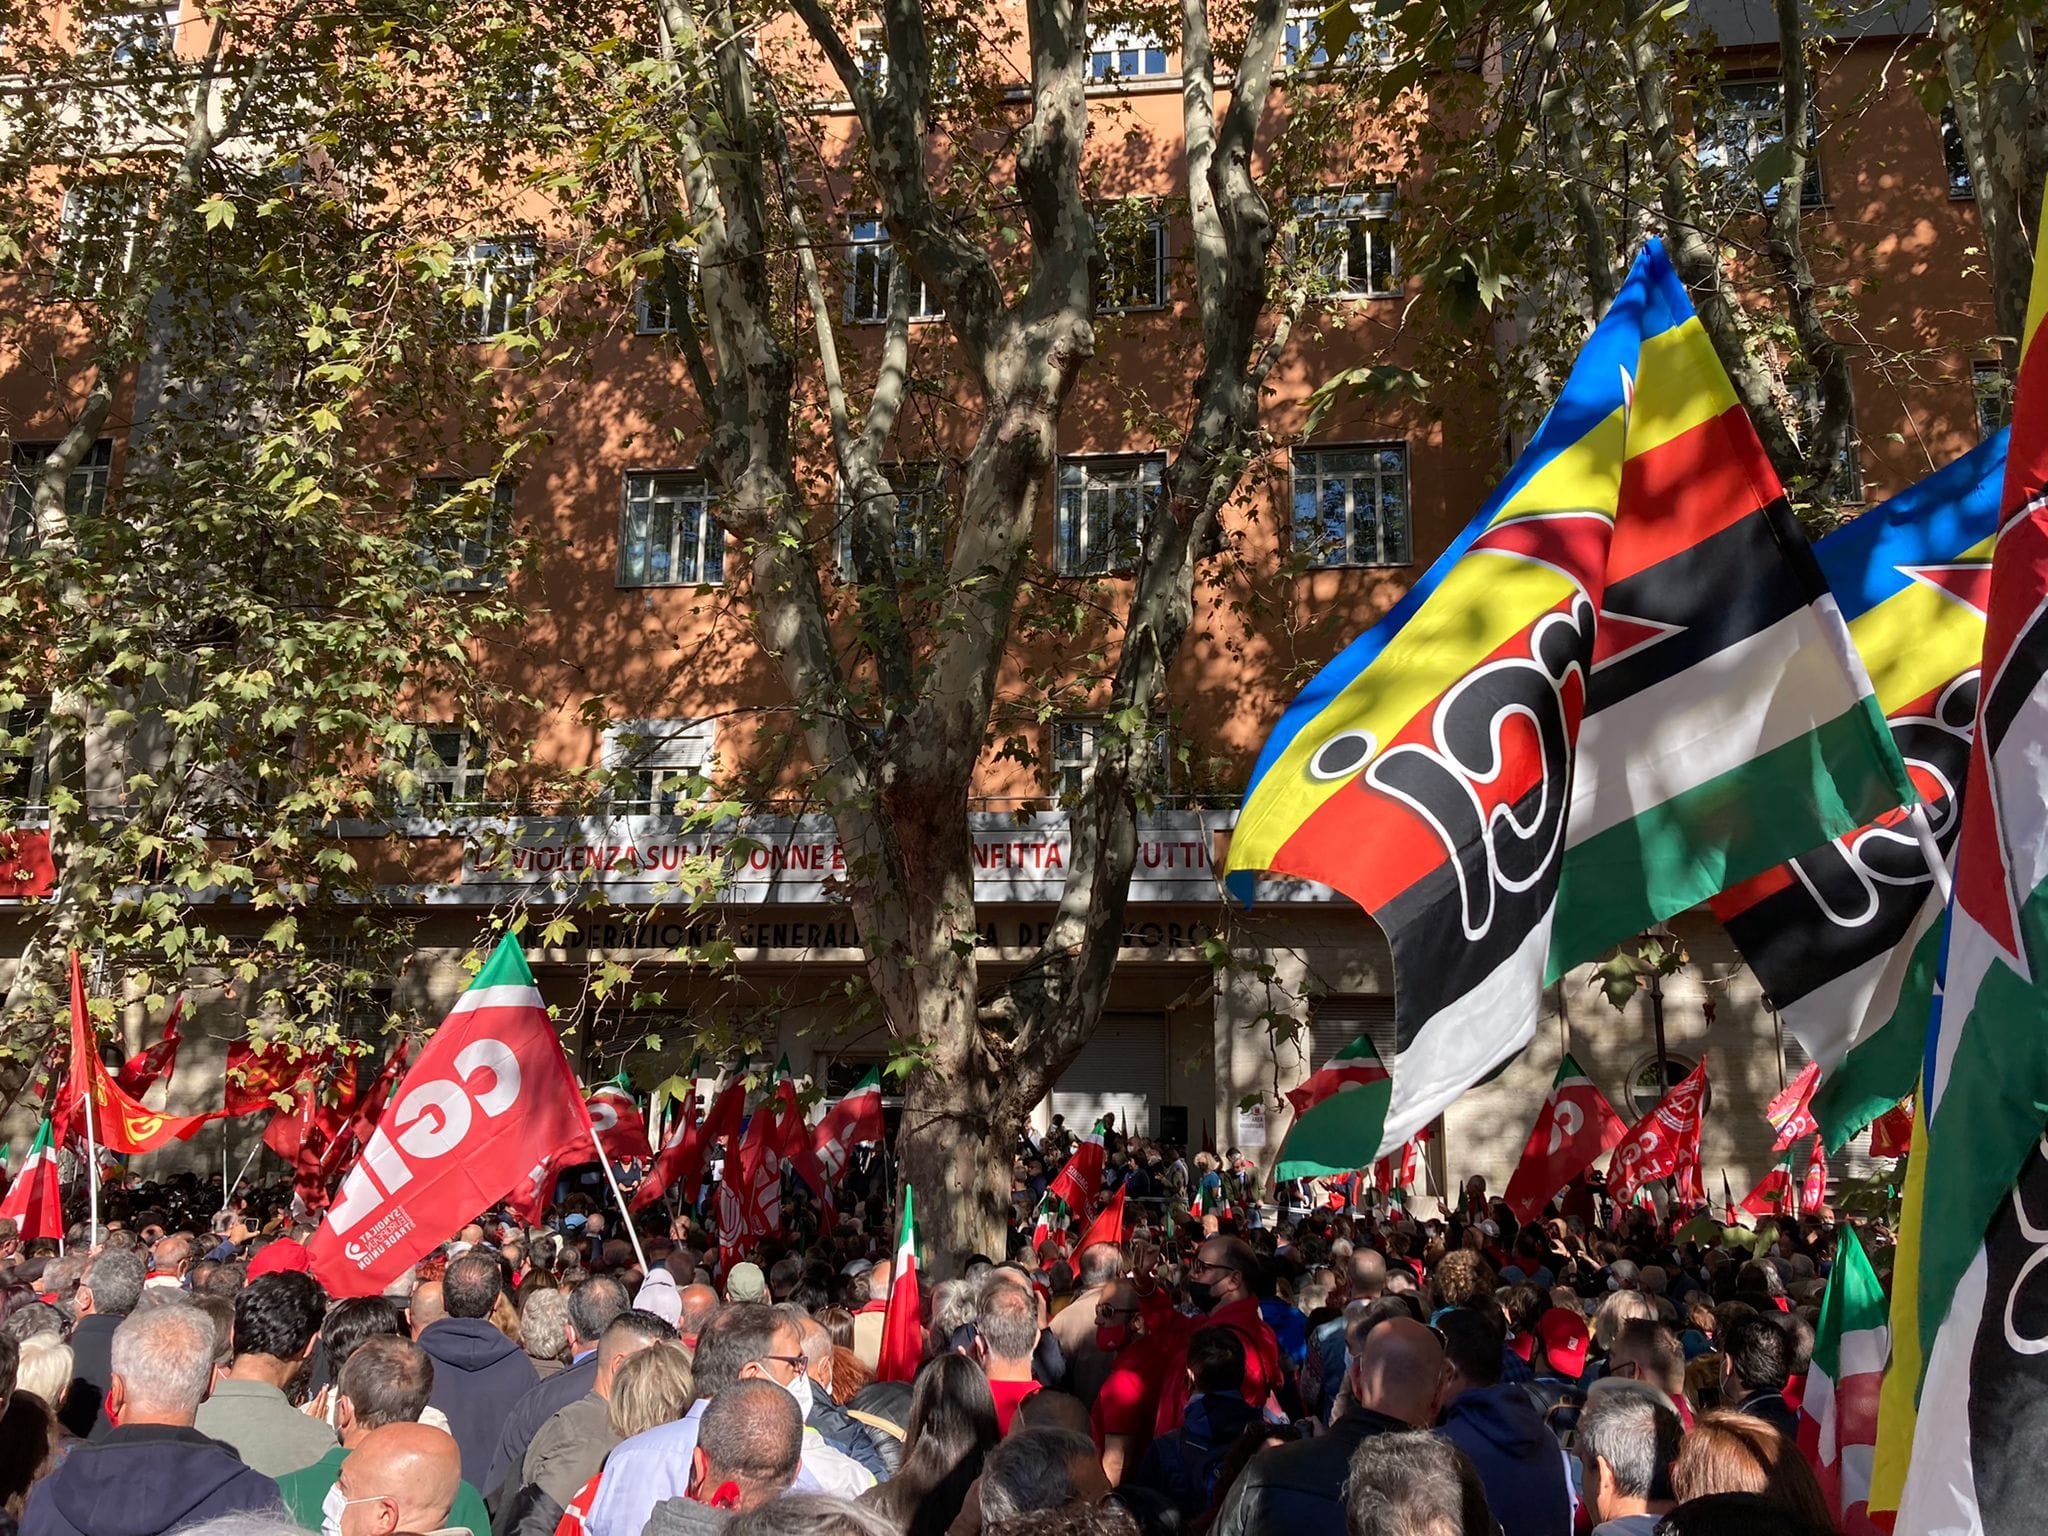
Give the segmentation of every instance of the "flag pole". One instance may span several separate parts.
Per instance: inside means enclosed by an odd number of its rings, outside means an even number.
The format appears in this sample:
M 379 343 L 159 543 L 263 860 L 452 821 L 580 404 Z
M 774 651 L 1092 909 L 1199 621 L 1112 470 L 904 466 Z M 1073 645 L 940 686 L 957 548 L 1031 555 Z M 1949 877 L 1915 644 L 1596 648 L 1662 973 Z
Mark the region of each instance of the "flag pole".
M 597 1129 L 593 1123 L 589 1128 L 592 1143 L 625 1225 L 627 1234 L 643 1273 L 647 1273 L 648 1263 L 629 1209 L 609 1160 L 598 1137 Z
M 98 1248 L 100 1185 L 93 1098 L 89 1082 L 82 1095 L 85 1111 L 89 1189 L 89 1248 Z
M 254 1160 L 266 1144 L 259 1138 L 256 1146 L 252 1149 L 230 1187 L 228 1187 L 223 1199 L 223 1209 L 231 1208 L 233 1198 Z
M 1938 893 L 1944 906 L 1949 905 L 1952 897 L 1952 879 L 1948 864 L 1939 850 L 1923 807 L 1915 806 L 1908 817 L 1918 843 L 1928 863 Z

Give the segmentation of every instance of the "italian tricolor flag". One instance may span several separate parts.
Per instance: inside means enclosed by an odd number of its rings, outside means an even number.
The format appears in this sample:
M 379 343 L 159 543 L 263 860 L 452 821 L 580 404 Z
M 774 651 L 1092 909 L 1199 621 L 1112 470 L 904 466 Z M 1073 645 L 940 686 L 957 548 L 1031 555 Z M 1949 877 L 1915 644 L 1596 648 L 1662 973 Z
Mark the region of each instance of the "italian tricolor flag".
M 1277 1181 L 1342 1174 L 1372 1165 L 1379 1157 L 1381 1139 L 1392 1094 L 1392 1081 L 1369 1037 L 1360 1035 L 1301 1085 L 1287 1095 L 1296 1112 L 1273 1175 Z
M 1799 1424 L 1799 1447 L 1813 1464 L 1842 1531 L 1853 1536 L 1876 1532 L 1867 1510 L 1874 1460 L 1880 1387 L 1890 1346 L 1886 1301 L 1879 1282 L 1853 1230 L 1844 1225 L 1820 1314 Z
M 0 1206 L 0 1216 L 12 1218 L 22 1239 L 61 1238 L 64 1232 L 58 1167 L 55 1153 L 51 1120 L 44 1118 L 24 1162 Z
M 904 1188 L 901 1223 L 884 1318 L 876 1377 L 880 1381 L 913 1381 L 923 1358 L 923 1336 L 919 1279 L 916 1252 L 913 1192 L 907 1183 Z

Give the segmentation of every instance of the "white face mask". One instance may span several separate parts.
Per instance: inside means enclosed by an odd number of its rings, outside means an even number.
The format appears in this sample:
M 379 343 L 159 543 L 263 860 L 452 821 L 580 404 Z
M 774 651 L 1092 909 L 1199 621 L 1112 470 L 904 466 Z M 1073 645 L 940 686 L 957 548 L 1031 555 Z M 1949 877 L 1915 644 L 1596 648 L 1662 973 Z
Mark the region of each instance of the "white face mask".
M 323 1502 L 321 1530 L 323 1536 L 340 1536 L 342 1516 L 347 1504 L 338 1482 L 328 1490 Z
M 791 1382 L 786 1384 L 786 1389 L 794 1399 L 799 1409 L 800 1419 L 806 1423 L 813 1406 L 813 1384 L 808 1374 L 800 1371 Z

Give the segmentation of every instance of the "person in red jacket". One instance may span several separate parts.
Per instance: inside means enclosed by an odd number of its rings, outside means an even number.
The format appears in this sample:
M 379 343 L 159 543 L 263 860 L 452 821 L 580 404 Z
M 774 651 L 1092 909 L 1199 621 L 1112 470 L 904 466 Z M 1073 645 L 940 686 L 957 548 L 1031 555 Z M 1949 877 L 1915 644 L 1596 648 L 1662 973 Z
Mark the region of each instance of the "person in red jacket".
M 1276 1336 L 1259 1312 L 1259 1299 L 1252 1281 L 1258 1259 L 1250 1245 L 1240 1238 L 1220 1235 L 1205 1239 L 1188 1269 L 1184 1288 L 1190 1300 L 1203 1314 L 1187 1333 L 1214 1327 L 1229 1327 L 1239 1335 L 1245 1350 L 1244 1397 L 1254 1408 L 1263 1408 L 1282 1381 L 1282 1364 Z M 1153 1434 L 1164 1434 L 1180 1425 L 1188 1391 L 1185 1337 L 1179 1343 L 1160 1393 Z

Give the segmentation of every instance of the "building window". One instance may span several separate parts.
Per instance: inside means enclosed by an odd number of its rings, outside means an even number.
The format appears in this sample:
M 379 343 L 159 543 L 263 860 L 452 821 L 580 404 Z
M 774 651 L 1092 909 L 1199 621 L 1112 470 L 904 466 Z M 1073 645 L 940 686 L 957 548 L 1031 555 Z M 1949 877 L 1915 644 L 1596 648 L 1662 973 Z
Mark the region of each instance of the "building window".
M 36 479 L 58 443 L 16 441 L 10 448 L 10 474 L 0 512 L 5 521 L 0 533 L 8 557 L 25 555 L 37 543 L 33 504 Z M 104 512 L 108 489 L 112 448 L 111 438 L 97 440 L 66 482 L 65 509 L 75 525 L 94 521 Z
M 1156 35 L 1148 31 L 1126 27 L 1110 27 L 1099 30 L 1090 27 L 1090 78 L 1099 83 L 1114 81 L 1165 77 L 1167 73 L 1167 53 Z
M 678 329 L 670 286 L 659 267 L 652 269 L 635 286 L 636 331 L 643 335 L 668 334 Z M 700 322 L 704 313 L 700 271 L 694 256 L 683 252 L 671 252 L 672 258 L 678 269 L 691 321 Z
M 1979 361 L 1972 364 L 1972 379 L 1980 441 L 1988 439 L 2010 424 L 2012 419 L 2012 382 L 1999 362 Z
M 854 53 L 860 76 L 865 87 L 874 96 L 881 96 L 887 89 L 889 66 L 889 59 L 886 49 L 886 31 L 881 25 L 860 25 L 855 28 L 855 42 Z
M 1164 456 L 1151 456 L 1111 459 L 1063 459 L 1059 466 L 1056 564 L 1061 575 L 1099 575 L 1131 567 L 1145 523 L 1160 501 Z
M 1080 796 L 1107 728 L 1100 719 L 1070 718 L 1052 722 L 1051 791 L 1062 804 L 1071 804 Z M 1154 731 L 1146 788 L 1154 799 L 1166 795 L 1170 785 L 1170 755 L 1166 730 Z
M 1312 6 L 1292 6 L 1288 11 L 1283 30 L 1282 59 L 1286 69 L 1307 70 L 1329 67 L 1331 61 L 1326 43 L 1329 33 L 1327 17 L 1331 8 Z M 1392 33 L 1386 21 L 1363 5 L 1351 5 L 1355 28 L 1336 62 L 1352 66 L 1369 59 L 1382 63 L 1392 63 Z
M 1973 199 L 1975 195 L 1974 178 L 1962 132 L 1952 103 L 1945 103 L 1941 111 L 1939 124 L 1949 197 L 1957 199 Z
M 1316 566 L 1406 566 L 1411 560 L 1408 458 L 1404 443 L 1386 443 L 1295 451 L 1293 455 L 1293 534 L 1295 546 Z
M 1096 308 L 1104 313 L 1161 309 L 1166 304 L 1167 231 L 1163 220 L 1149 216 L 1134 217 L 1113 215 L 1098 222 L 1097 229 L 1104 267 L 1096 298 Z
M 720 584 L 724 576 L 725 533 L 715 518 L 715 494 L 709 482 L 700 476 L 670 473 L 629 473 L 620 548 L 619 584 L 625 587 Z
M 889 287 L 896 262 L 884 223 L 874 219 L 854 219 L 849 226 L 849 277 L 846 295 L 846 317 L 851 323 L 880 323 L 887 320 L 889 311 Z M 933 320 L 943 315 L 926 285 L 913 276 L 910 315 L 911 320 Z
M 423 514 L 438 514 L 438 526 L 424 529 L 420 540 L 421 562 L 434 583 L 443 591 L 481 590 L 504 584 L 503 552 L 513 524 L 515 488 L 509 480 L 493 482 L 487 495 L 477 495 L 476 482 L 457 477 L 434 477 L 420 480 L 415 487 L 415 502 Z
M 0 714 L 0 823 L 16 822 L 26 811 L 43 807 L 46 801 L 48 756 L 47 699 L 36 699 Z
M 412 766 L 415 787 L 406 799 L 408 807 L 421 814 L 476 806 L 483 801 L 488 755 L 487 745 L 480 734 L 466 725 L 431 723 L 416 727 Z
M 67 190 L 62 207 L 53 283 L 56 292 L 76 298 L 93 299 L 107 295 L 132 269 L 141 249 L 146 198 L 142 184 L 129 178 L 81 182 Z
M 624 816 L 675 816 L 709 797 L 711 764 L 715 741 L 715 721 L 650 719 L 615 722 L 606 728 L 602 761 L 613 777 L 612 811 Z
M 1664 1073 L 1660 1076 L 1657 1057 L 1653 1052 L 1641 1057 L 1630 1070 L 1626 1079 L 1626 1090 L 1632 1121 L 1639 1121 L 1652 1112 L 1668 1090 L 1687 1078 L 1698 1064 L 1689 1057 L 1666 1051 Z M 1703 1117 L 1711 1104 L 1711 1085 L 1707 1086 L 1701 1101 L 1701 1113 Z
M 895 558 L 899 573 L 928 574 L 936 571 L 943 558 L 951 521 L 951 508 L 944 465 L 934 460 L 886 464 L 882 468 L 896 491 Z M 846 486 L 841 485 L 838 498 L 840 521 L 839 555 L 842 578 L 849 582 L 859 579 L 852 544 L 856 510 Z
M 1384 297 L 1396 294 L 1399 271 L 1394 242 L 1396 199 L 1391 188 L 1368 192 L 1328 194 L 1297 200 L 1297 212 L 1306 223 L 1311 251 L 1333 297 Z
M 528 238 L 473 242 L 456 257 L 454 272 L 461 281 L 465 328 L 474 339 L 485 340 L 524 329 L 531 321 L 539 251 L 538 244 Z
M 1698 98 L 1696 113 L 1696 159 L 1703 173 L 1719 180 L 1730 197 L 1741 202 L 1760 195 L 1765 207 L 1775 206 L 1779 177 L 1759 189 L 1753 167 L 1782 139 L 1783 113 L 1781 84 L 1775 79 L 1724 82 L 1717 90 Z M 1801 193 L 1801 207 L 1818 207 L 1824 202 L 1817 143 L 1810 121 L 1807 165 Z
M 180 9 L 174 5 L 150 7 L 110 7 L 83 16 L 80 23 L 81 50 L 101 54 L 120 64 L 167 55 L 173 50 Z
M 1856 429 L 1852 402 L 1849 432 L 1835 467 L 1818 489 L 1832 501 L 1845 504 L 1860 503 L 1863 499 L 1863 488 L 1859 436 Z M 1822 398 L 1816 382 L 1808 376 L 1787 382 L 1796 408 L 1795 420 L 1791 423 L 1796 434 L 1802 438 L 1817 430 L 1822 412 Z

